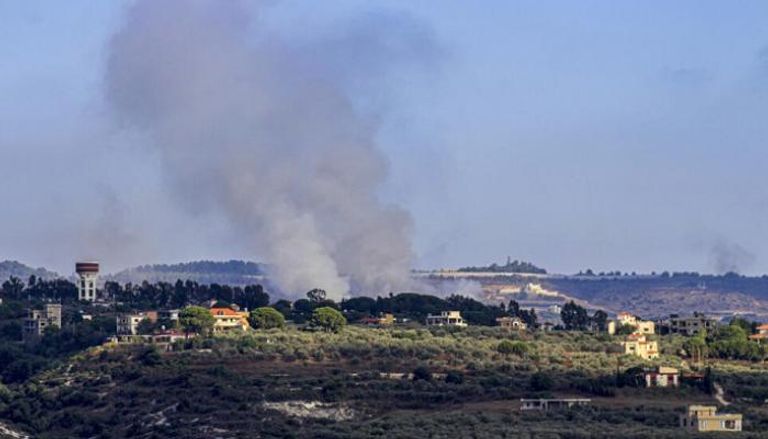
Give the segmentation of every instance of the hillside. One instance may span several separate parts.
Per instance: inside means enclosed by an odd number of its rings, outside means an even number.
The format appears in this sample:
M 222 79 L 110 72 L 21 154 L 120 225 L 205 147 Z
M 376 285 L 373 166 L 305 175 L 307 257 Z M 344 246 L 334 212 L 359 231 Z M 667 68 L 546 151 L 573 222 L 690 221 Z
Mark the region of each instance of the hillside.
M 201 261 L 173 264 L 163 264 L 145 265 L 127 269 L 104 277 L 105 279 L 123 283 L 140 283 L 144 281 L 153 282 L 174 282 L 179 279 L 195 281 L 202 284 L 225 284 L 235 286 L 242 286 L 257 283 L 264 278 L 265 266 L 262 264 L 237 260 L 221 261 Z
M 713 398 L 694 384 L 677 389 L 646 389 L 612 384 L 618 358 L 626 368 L 642 364 L 637 358 L 614 354 L 612 338 L 573 333 L 517 335 L 494 328 L 470 328 L 464 331 L 349 328 L 338 334 L 300 331 L 294 328 L 177 343 L 171 352 L 160 352 L 148 346 L 106 346 L 94 348 L 12 390 L 0 405 L 0 417 L 15 428 L 40 438 L 79 437 L 140 438 L 160 437 L 243 438 L 316 437 L 321 438 L 414 437 L 426 431 L 433 437 L 537 437 L 559 438 L 622 437 L 690 437 L 677 427 L 677 414 L 689 403 L 713 403 Z M 742 397 L 734 409 L 746 414 L 745 430 L 760 438 L 768 416 L 760 409 L 768 374 L 760 365 L 749 368 L 733 363 L 714 363 L 717 379 L 725 385 L 727 398 Z M 591 397 L 591 407 L 564 413 L 520 413 L 520 397 Z M 682 340 L 670 337 L 662 342 L 664 364 L 681 365 L 681 359 L 674 355 Z M 505 339 L 526 347 L 513 354 L 501 354 L 497 347 Z
M 17 261 L 8 260 L 0 262 L 0 283 L 5 281 L 12 277 L 16 277 L 26 282 L 29 278 L 29 277 L 33 275 L 40 279 L 49 280 L 60 277 L 60 275 L 44 268 L 33 268 Z

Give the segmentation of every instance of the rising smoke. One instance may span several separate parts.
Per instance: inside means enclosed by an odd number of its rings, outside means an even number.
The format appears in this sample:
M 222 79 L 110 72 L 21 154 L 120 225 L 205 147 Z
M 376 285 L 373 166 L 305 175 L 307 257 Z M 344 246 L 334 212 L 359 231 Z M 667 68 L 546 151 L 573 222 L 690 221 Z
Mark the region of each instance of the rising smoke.
M 298 295 L 316 287 L 324 288 L 334 300 L 349 292 L 381 293 L 408 285 L 412 256 L 410 239 L 411 217 L 399 208 L 382 204 L 376 195 L 387 174 L 387 162 L 375 146 L 375 125 L 357 111 L 338 72 L 339 51 L 343 52 L 344 42 L 336 38 L 334 56 L 325 61 L 320 50 L 329 48 L 326 40 L 296 46 L 261 29 L 244 6 L 236 1 L 166 1 L 142 0 L 130 8 L 124 26 L 111 40 L 106 81 L 108 102 L 118 121 L 127 129 L 141 132 L 146 144 L 159 151 L 170 184 L 191 212 L 215 210 L 223 214 L 253 250 L 253 257 L 263 256 L 273 269 L 272 275 L 283 293 Z M 407 34 L 397 44 L 407 48 Z

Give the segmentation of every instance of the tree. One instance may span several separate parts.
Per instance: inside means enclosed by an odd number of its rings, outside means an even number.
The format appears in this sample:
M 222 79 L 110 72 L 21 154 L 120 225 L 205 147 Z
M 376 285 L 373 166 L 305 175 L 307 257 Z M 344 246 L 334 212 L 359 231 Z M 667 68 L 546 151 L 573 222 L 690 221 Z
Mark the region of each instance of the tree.
M 566 330 L 586 330 L 590 321 L 586 309 L 578 305 L 573 301 L 570 301 L 563 306 L 561 313 L 561 319 Z
M 413 374 L 413 381 L 423 380 L 424 381 L 431 381 L 432 375 L 428 368 L 425 366 L 419 366 L 414 369 Z
M 285 319 L 283 315 L 273 307 L 260 307 L 250 313 L 248 320 L 252 327 L 258 329 L 262 329 L 283 328 L 285 325 Z
M 339 332 L 347 323 L 346 319 L 340 312 L 333 308 L 329 307 L 322 307 L 315 309 L 310 320 L 310 326 L 321 329 L 328 332 Z
M 209 334 L 214 326 L 215 319 L 209 310 L 203 307 L 197 306 L 188 306 L 179 313 L 179 323 L 182 328 L 187 334 L 192 333 Z
M 547 374 L 543 372 L 536 372 L 531 376 L 530 385 L 532 390 L 537 391 L 544 391 L 552 389 L 554 383 L 551 377 Z
M 137 326 L 137 333 L 143 335 L 152 334 L 156 328 L 156 323 L 152 322 L 149 318 L 143 318 Z
M 312 302 L 316 304 L 320 303 L 325 301 L 327 296 L 326 291 L 318 288 L 315 288 L 306 293 L 307 298 Z
M 596 310 L 591 319 L 592 323 L 597 330 L 604 333 L 607 329 L 607 319 L 608 317 L 606 312 L 602 310 Z
M 528 345 L 522 341 L 518 341 L 502 340 L 497 347 L 498 352 L 504 355 L 516 355 L 522 357 L 528 354 L 530 349 Z

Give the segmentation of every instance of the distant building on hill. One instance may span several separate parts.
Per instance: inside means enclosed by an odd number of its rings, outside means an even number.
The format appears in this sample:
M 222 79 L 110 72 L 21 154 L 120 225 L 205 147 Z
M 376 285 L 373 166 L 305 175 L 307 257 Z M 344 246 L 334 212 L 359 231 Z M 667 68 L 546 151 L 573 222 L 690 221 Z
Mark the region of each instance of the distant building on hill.
M 756 327 L 757 333 L 755 334 L 749 335 L 749 338 L 759 343 L 761 343 L 766 339 L 768 339 L 768 324 L 762 324 Z
M 459 311 L 444 311 L 437 315 L 428 314 L 426 321 L 427 326 L 447 326 L 464 327 L 468 325 L 464 320 Z
M 527 327 L 526 323 L 518 317 L 503 316 L 496 319 L 496 321 L 502 329 L 518 331 L 525 331 Z
M 24 322 L 24 338 L 34 338 L 44 335 L 45 329 L 52 327 L 61 328 L 62 322 L 62 305 L 58 304 L 45 304 L 42 309 L 30 309 L 27 317 Z
M 680 415 L 680 427 L 693 431 L 700 432 L 738 432 L 742 431 L 742 414 L 717 414 L 717 408 L 714 406 L 692 405 L 687 408 L 686 414 Z
M 116 318 L 116 331 L 118 335 L 137 335 L 139 324 L 146 319 L 153 323 L 157 322 L 158 318 L 158 313 L 153 311 L 147 311 L 149 312 L 118 314 Z
M 360 323 L 371 326 L 391 326 L 395 324 L 395 318 L 393 314 L 389 313 L 383 313 L 376 317 L 371 316 L 360 319 Z
M 654 368 L 645 370 L 644 376 L 646 387 L 679 387 L 680 371 L 675 368 L 663 366 L 661 366 Z
M 219 333 L 231 331 L 244 331 L 250 328 L 248 321 L 249 312 L 245 311 L 237 311 L 227 307 L 214 307 L 209 310 L 215 319 L 213 329 L 214 333 Z
M 676 334 L 680 334 L 688 336 L 693 336 L 704 330 L 708 332 L 717 328 L 718 322 L 716 319 L 710 318 L 703 314 L 702 313 L 694 312 L 692 316 L 683 317 L 677 314 L 672 314 L 666 323 L 664 323 L 666 332 Z
M 99 271 L 99 262 L 78 262 L 76 265 L 78 300 L 92 302 L 99 300 L 97 293 L 97 286 Z
M 521 411 L 546 411 L 570 409 L 576 407 L 586 406 L 591 403 L 591 399 L 577 398 L 572 398 L 568 399 L 521 399 Z
M 644 321 L 639 319 L 635 316 L 627 312 L 622 312 L 618 314 L 617 319 L 608 321 L 607 330 L 609 334 L 613 335 L 623 326 L 630 326 L 634 328 L 634 333 L 640 334 L 651 335 L 655 334 L 655 323 L 652 321 Z
M 648 340 L 644 334 L 631 334 L 626 337 L 625 341 L 621 343 L 624 349 L 624 353 L 630 355 L 634 355 L 647 360 L 658 358 L 659 354 L 657 341 L 652 340 Z

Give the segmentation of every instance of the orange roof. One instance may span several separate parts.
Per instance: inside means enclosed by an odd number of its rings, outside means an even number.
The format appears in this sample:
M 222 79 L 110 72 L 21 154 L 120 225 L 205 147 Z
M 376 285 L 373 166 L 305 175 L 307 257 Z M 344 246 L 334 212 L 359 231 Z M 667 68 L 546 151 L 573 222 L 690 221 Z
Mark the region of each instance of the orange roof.
M 768 330 L 768 324 L 762 324 L 756 327 L 757 330 Z
M 752 334 L 754 335 L 749 335 L 749 338 L 752 339 L 761 339 L 768 338 L 768 334 Z
M 235 316 L 236 318 L 240 314 L 230 308 L 211 308 L 210 310 L 211 312 L 214 316 L 219 315 L 224 315 Z

